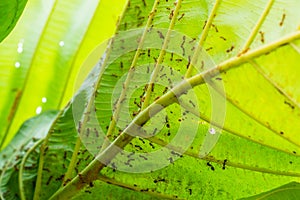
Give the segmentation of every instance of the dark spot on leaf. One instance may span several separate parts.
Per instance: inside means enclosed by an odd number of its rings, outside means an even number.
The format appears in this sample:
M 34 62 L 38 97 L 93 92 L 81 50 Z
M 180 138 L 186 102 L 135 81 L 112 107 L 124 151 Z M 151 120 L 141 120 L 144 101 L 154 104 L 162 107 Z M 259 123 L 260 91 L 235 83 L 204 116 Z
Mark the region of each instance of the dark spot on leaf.
M 96 137 L 99 137 L 99 134 L 96 128 L 94 128 L 94 130 Z
M 182 155 L 172 150 L 171 153 L 172 155 L 180 157 L 184 157 Z
M 153 137 L 155 135 L 158 129 L 156 128 L 154 128 L 154 131 L 152 133 Z
M 225 170 L 225 167 L 227 160 L 226 158 L 223 162 L 223 164 L 222 169 Z
M 207 162 L 207 167 L 208 165 L 213 172 L 215 169 L 212 164 L 209 163 L 211 162 Z
M 183 57 L 185 54 L 185 50 L 184 46 L 186 38 L 185 34 L 182 39 L 183 39 L 183 42 L 181 44 L 181 46 L 180 46 L 183 52 Z
M 47 185 L 49 185 L 53 177 L 54 176 L 50 176 L 47 181 L 46 184 Z
M 290 103 L 291 102 L 285 101 L 283 102 L 290 107 L 292 109 L 296 108 L 295 107 L 295 106 Z
M 43 171 L 52 172 L 47 168 L 43 168 Z
M 167 159 L 171 162 L 169 163 L 174 163 L 174 161 L 172 157 L 170 157 Z
M 170 14 L 169 15 L 169 19 L 171 20 L 173 18 L 174 14 L 174 10 L 171 10 Z
M 144 144 L 145 144 L 145 141 L 141 138 L 139 137 L 138 139 Z
M 139 155 L 139 157 L 145 159 L 143 160 L 148 160 L 148 158 L 142 155 Z
M 168 87 L 165 87 L 164 91 L 163 92 L 164 95 L 168 90 Z
M 169 129 L 167 135 L 168 136 L 172 135 L 171 134 Z
M 85 161 L 89 160 L 90 156 L 89 154 L 85 159 Z
M 207 21 L 206 19 L 202 28 L 203 29 L 204 29 L 207 23 Z
M 285 20 L 286 16 L 285 12 L 282 16 L 281 20 L 279 24 L 281 26 L 282 26 Z
M 192 100 L 189 100 L 189 103 L 195 108 L 196 107 L 194 103 L 193 104 Z
M 161 76 L 160 74 L 160 78 L 166 77 L 166 74 L 162 74 Z
M 79 159 L 76 164 L 77 166 L 80 165 L 81 159 Z
M 178 22 L 179 21 L 183 18 L 185 14 L 184 13 L 178 18 Z
M 153 148 L 151 149 L 155 149 L 155 146 L 150 142 L 149 145 Z
M 140 150 L 144 150 L 143 149 L 142 147 L 138 145 L 133 145 Z
M 212 23 L 212 27 L 214 27 L 216 32 L 218 33 L 219 32 L 217 26 L 213 24 Z
M 259 31 L 260 36 L 261 38 L 260 40 L 263 44 L 265 41 L 264 36 L 264 32 L 263 31 Z
M 160 38 L 163 39 L 165 38 L 162 32 L 158 30 L 157 33 L 158 33 Z
M 202 59 L 201 64 L 201 68 L 203 71 L 204 67 L 204 61 Z
M 66 184 L 72 180 L 68 178 L 63 184 L 63 186 L 68 185 Z
M 114 170 L 118 168 L 117 167 L 115 163 L 113 161 L 111 165 Z
M 173 61 L 173 55 L 174 53 L 172 51 L 170 61 Z
M 163 177 L 163 179 L 157 179 L 152 182 L 156 183 L 161 182 L 165 182 L 166 181 Z
M 19 171 L 19 169 L 17 165 L 14 165 L 14 169 L 15 171 Z
M 128 157 L 128 158 L 135 154 L 136 153 L 132 152 L 126 156 Z
M 235 46 L 231 46 L 230 48 L 225 51 L 228 53 L 232 51 L 233 51 L 234 47 Z
M 219 37 L 225 41 L 227 40 L 225 37 L 221 36 Z
M 83 122 L 79 121 L 78 126 L 78 131 L 80 134 L 81 131 L 82 123 Z
M 65 175 L 63 173 L 61 176 L 55 179 L 57 181 L 62 181 Z

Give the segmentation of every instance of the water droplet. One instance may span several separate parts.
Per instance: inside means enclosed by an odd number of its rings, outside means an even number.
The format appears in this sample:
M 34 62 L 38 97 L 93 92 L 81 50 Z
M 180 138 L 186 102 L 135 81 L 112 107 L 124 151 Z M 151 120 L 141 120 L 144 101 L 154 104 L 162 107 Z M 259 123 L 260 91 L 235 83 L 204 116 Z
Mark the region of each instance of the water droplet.
M 17 52 L 20 53 L 24 52 L 23 51 L 23 44 L 24 40 L 22 38 L 18 44 Z
M 59 46 L 63 47 L 65 45 L 64 41 L 60 41 L 59 44 Z
M 19 68 L 21 66 L 20 62 L 16 62 L 15 65 L 16 68 Z
M 18 47 L 17 51 L 18 53 L 22 53 L 23 51 L 23 47 Z
M 216 130 L 214 128 L 210 128 L 209 131 L 209 133 L 214 135 L 215 133 L 216 135 Z
M 43 103 L 46 103 L 47 102 L 47 98 L 45 97 L 43 97 L 42 100 Z
M 42 107 L 40 106 L 36 108 L 36 114 L 40 114 L 42 110 Z

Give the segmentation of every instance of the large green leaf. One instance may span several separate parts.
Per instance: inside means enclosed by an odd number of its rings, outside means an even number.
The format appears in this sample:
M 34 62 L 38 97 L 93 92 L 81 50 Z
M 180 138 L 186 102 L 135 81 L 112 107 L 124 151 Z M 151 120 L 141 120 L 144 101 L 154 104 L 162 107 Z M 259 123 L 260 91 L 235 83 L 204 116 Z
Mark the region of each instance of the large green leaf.
M 0 27 L 0 42 L 10 33 L 16 24 L 23 11 L 25 6 L 27 2 L 27 0 L 18 0 L 16 1 L 4 1 L 0 2 L 0 17 L 1 15 L 0 22 L 1 26 Z
M 32 198 L 33 194 L 33 185 L 34 185 L 37 173 L 38 161 L 37 163 L 38 157 L 39 149 L 37 148 L 46 135 L 53 122 L 56 118 L 58 112 L 54 111 L 48 111 L 27 121 L 23 124 L 18 132 L 12 141 L 0 154 L 1 159 L 0 164 L 0 195 L 1 199 L 20 199 L 21 196 Z
M 24 12 L 13 32 L 0 45 L 0 66 L 1 70 L 0 77 L 0 93 L 1 97 L 0 104 L 0 149 L 7 145 L 23 122 L 30 117 L 34 116 L 38 113 L 51 109 L 59 109 L 65 106 L 66 102 L 72 97 L 74 89 L 74 80 L 76 79 L 79 68 L 90 53 L 97 45 L 114 33 L 116 23 L 120 11 L 123 7 L 122 0 L 118 1 L 119 5 L 109 9 L 109 1 L 75 1 L 58 1 L 54 0 L 48 1 L 30 0 L 28 3 Z M 2 3 L 14 5 L 15 1 L 6 1 Z M 18 1 L 20 6 L 26 1 Z M 9 20 L 1 15 L 1 18 L 9 22 Z M 99 48 L 98 53 L 104 51 Z M 100 31 L 103 27 L 106 31 Z M 1 29 L 6 27 L 1 25 Z M 91 62 L 97 63 L 91 59 Z
M 78 194 L 81 199 L 94 197 L 102 194 L 101 198 L 110 199 L 116 186 L 123 187 L 138 192 L 136 199 L 143 193 L 161 198 L 186 199 L 237 199 L 255 195 L 294 181 L 299 181 L 300 143 L 297 136 L 300 129 L 299 83 L 296 78 L 300 75 L 297 65 L 300 59 L 299 45 L 300 33 L 299 29 L 300 15 L 296 10 L 300 6 L 298 1 L 235 1 L 231 0 L 203 1 L 188 0 L 168 1 L 132 0 L 128 3 L 118 27 L 117 35 L 109 42 L 108 48 L 99 63 L 93 70 L 69 105 L 60 114 L 50 130 L 42 146 L 39 161 L 39 168 L 34 195 L 35 199 L 66 199 Z M 119 189 L 126 194 L 128 198 L 134 193 Z M 105 133 L 112 143 L 105 140 Z M 121 194 L 116 194 L 113 198 L 118 198 Z
M 298 199 L 300 195 L 300 190 L 299 183 L 295 182 L 294 182 L 287 184 L 272 190 L 252 197 L 246 198 L 248 200 L 260 199 L 261 200 L 279 200 L 283 199 L 290 200 Z

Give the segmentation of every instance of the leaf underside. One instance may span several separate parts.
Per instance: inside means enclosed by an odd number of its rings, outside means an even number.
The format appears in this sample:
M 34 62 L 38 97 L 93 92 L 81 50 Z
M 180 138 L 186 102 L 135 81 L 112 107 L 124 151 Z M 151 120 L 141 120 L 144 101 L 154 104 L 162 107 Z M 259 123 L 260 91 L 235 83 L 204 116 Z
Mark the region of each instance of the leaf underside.
M 107 132 L 111 141 L 118 141 L 120 133 L 124 135 L 124 130 L 143 119 L 143 111 L 161 101 L 168 105 L 155 115 L 150 117 L 135 134 L 141 134 L 128 142 L 123 142 L 124 151 L 109 161 L 109 166 L 101 170 L 97 181 L 86 185 L 74 199 L 93 199 L 101 191 L 104 199 L 118 198 L 117 192 L 124 192 L 130 199 L 133 194 L 129 189 L 138 192 L 136 198 L 197 199 L 236 199 L 252 196 L 272 189 L 293 181 L 299 181 L 299 164 L 300 142 L 298 138 L 300 127 L 300 96 L 298 76 L 300 72 L 297 64 L 300 59 L 299 27 L 300 15 L 297 11 L 300 2 L 262 1 L 196 1 L 192 0 L 164 1 L 132 0 L 128 3 L 118 27 L 116 36 L 111 41 L 106 54 L 90 74 L 71 102 L 59 115 L 42 144 L 39 160 L 39 167 L 34 195 L 36 199 L 49 199 L 60 187 L 72 185 L 70 181 L 90 164 L 98 153 L 105 148 L 104 137 Z M 205 76 L 204 81 L 187 88 L 175 102 L 171 103 L 172 99 L 167 99 L 169 92 L 184 86 L 185 80 L 192 85 L 198 74 Z M 197 54 L 198 62 L 192 60 L 197 48 L 201 53 Z M 221 69 L 212 77 L 208 71 Z M 64 187 L 60 193 L 63 197 Z

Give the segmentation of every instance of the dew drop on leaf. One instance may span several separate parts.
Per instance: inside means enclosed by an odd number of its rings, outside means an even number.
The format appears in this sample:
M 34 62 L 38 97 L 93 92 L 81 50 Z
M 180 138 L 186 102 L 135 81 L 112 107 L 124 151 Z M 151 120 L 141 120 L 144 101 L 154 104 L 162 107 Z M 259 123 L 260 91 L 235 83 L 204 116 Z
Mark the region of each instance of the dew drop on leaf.
M 16 62 L 15 65 L 16 68 L 19 68 L 21 66 L 20 62 Z
M 209 131 L 210 134 L 215 134 L 216 132 L 217 131 L 213 128 L 210 128 Z
M 60 41 L 59 44 L 59 46 L 63 47 L 65 45 L 64 41 Z
M 18 53 L 22 53 L 23 51 L 23 47 L 18 47 L 17 51 Z
M 36 109 L 36 114 L 40 114 L 42 110 L 42 107 L 40 106 L 39 105 Z
M 46 103 L 47 102 L 47 98 L 45 97 L 43 97 L 42 100 L 43 103 Z

